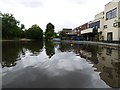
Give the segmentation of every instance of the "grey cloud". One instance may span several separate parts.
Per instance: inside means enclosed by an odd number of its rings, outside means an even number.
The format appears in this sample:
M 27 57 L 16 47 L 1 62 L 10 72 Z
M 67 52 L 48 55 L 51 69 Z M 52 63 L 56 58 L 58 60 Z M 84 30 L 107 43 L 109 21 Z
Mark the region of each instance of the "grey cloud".
M 83 5 L 81 4 L 84 4 L 88 2 L 88 0 L 65 0 L 72 3 Z
M 43 4 L 42 0 L 26 0 L 28 1 L 23 1 L 20 3 L 26 7 L 34 8 L 42 6 Z
M 33 8 L 39 7 L 43 5 L 43 2 L 46 0 L 3 0 L 1 1 L 7 4 L 20 4 L 24 6 L 24 7 L 28 7 Z

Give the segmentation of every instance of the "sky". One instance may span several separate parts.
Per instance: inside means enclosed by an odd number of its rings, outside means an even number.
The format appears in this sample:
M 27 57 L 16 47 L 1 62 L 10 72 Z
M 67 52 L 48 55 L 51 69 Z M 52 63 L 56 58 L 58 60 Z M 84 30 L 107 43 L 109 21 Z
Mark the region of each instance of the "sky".
M 94 19 L 94 16 L 99 13 L 105 10 L 104 9 L 105 4 L 109 3 L 112 0 L 0 0 L 0 11 L 3 13 L 12 13 L 16 19 L 20 21 L 21 24 L 24 24 L 26 29 L 30 28 L 33 24 L 36 24 L 39 25 L 45 32 L 46 26 L 50 21 L 55 27 L 55 31 L 57 32 L 60 31 L 64 28 L 71 28 L 73 29 L 81 25 Z

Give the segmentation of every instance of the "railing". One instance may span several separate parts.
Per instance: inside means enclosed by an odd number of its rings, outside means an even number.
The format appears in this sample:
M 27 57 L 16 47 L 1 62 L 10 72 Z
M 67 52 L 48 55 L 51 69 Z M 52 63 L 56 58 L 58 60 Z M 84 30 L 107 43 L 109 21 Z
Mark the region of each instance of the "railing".
M 97 29 L 89 28 L 84 30 L 83 31 L 82 29 L 81 34 L 94 33 L 100 32 L 100 29 Z
M 89 28 L 89 29 L 82 30 L 81 33 L 82 34 L 88 33 L 92 33 L 93 32 L 93 28 Z

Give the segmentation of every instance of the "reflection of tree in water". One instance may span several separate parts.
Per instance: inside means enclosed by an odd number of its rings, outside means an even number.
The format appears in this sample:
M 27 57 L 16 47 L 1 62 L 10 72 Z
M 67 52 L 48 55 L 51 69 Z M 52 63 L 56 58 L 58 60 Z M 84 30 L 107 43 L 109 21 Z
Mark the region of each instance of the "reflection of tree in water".
M 43 40 L 39 41 L 27 42 L 29 43 L 25 44 L 25 48 L 28 49 L 29 49 L 33 56 L 35 55 L 35 56 L 39 55 L 40 51 L 41 53 L 43 49 L 43 41 L 41 41 Z
M 55 53 L 55 51 L 53 42 L 49 41 L 45 41 L 45 45 L 46 55 L 50 56 L 48 57 L 51 58 Z
M 62 52 L 70 52 L 74 50 L 73 48 L 74 44 L 68 43 L 60 43 L 59 46 L 58 50 L 60 50 Z
M 11 67 L 16 65 L 16 61 L 21 60 L 20 54 L 21 55 L 22 53 L 22 56 L 25 56 L 26 51 L 29 50 L 30 50 L 33 55 L 38 55 L 38 53 L 42 51 L 43 46 L 43 42 L 3 42 L 2 45 L 2 67 Z
M 19 53 L 22 49 L 22 44 L 21 44 L 17 42 L 3 42 L 2 45 L 2 67 L 6 67 L 4 66 L 9 67 L 17 65 L 16 64 L 15 62 L 19 56 Z

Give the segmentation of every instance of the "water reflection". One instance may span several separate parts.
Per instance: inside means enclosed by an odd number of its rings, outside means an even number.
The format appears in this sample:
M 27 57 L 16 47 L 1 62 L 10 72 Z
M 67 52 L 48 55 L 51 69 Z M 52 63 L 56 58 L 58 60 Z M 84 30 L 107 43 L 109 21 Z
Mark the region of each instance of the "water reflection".
M 50 56 L 48 57 L 51 58 L 55 53 L 54 43 L 50 41 L 45 41 L 45 45 L 46 55 Z
M 4 70 L 2 71 L 6 74 L 3 78 L 4 87 L 8 86 L 9 88 L 9 84 L 11 86 L 15 84 L 19 85 L 24 86 L 24 85 L 20 83 L 23 82 L 23 77 L 27 78 L 27 80 L 25 80 L 26 83 L 29 87 L 28 83 L 32 85 L 33 84 L 32 82 L 34 81 L 34 86 L 37 87 L 41 84 L 46 87 L 46 81 L 48 86 L 51 85 L 52 87 L 52 82 L 53 82 L 55 86 L 56 84 L 64 87 L 66 85 L 76 87 L 80 87 L 81 84 L 82 85 L 81 87 L 86 87 L 86 85 L 90 85 L 87 87 L 95 87 L 97 81 L 97 84 L 99 81 L 98 87 L 103 87 L 99 85 L 102 85 L 106 87 L 106 86 L 101 80 L 111 87 L 120 88 L 120 50 L 109 48 L 105 48 L 101 46 L 84 45 L 80 44 L 64 43 L 54 43 L 49 41 L 44 43 L 42 41 L 38 42 L 3 42 L 2 52 L 3 57 L 2 66 Z M 13 69 L 14 71 L 12 72 L 8 72 L 10 67 L 14 67 L 12 66 L 17 66 Z M 17 78 L 13 78 L 15 77 L 12 75 L 16 75 Z M 10 82 L 5 82 L 7 80 Z M 7 67 L 7 71 L 6 69 L 5 67 Z M 81 82 L 83 79 L 82 84 Z M 17 62 L 20 61 L 22 62 Z M 34 73 L 36 74 L 31 74 Z M 13 79 L 10 78 L 12 77 Z M 55 83 L 58 82 L 60 83 Z M 11 84 L 12 81 L 12 85 Z
M 39 55 L 40 52 L 42 52 L 43 46 L 43 41 L 39 42 L 3 42 L 2 45 L 2 67 L 11 67 L 16 65 L 16 61 L 20 60 L 22 60 L 20 59 L 26 55 L 26 51 L 30 51 L 31 52 L 31 56 L 35 56 Z M 21 53 L 22 55 L 22 56 L 21 58 Z
M 42 53 L 43 47 L 43 41 L 39 42 L 27 42 L 29 43 L 25 44 L 25 48 L 29 50 L 32 54 L 32 56 L 36 56 L 40 54 L 41 51 Z
M 111 87 L 116 87 L 114 88 L 119 87 L 120 89 L 120 50 L 116 50 L 111 48 L 106 48 L 95 46 L 90 45 L 74 44 L 71 46 L 70 45 L 72 44 L 67 43 L 63 43 L 61 44 L 60 45 L 59 50 L 61 50 L 63 52 L 70 51 L 68 50 L 75 52 L 76 55 L 78 56 L 78 55 L 83 58 L 90 61 L 90 63 L 92 63 L 95 65 L 92 67 L 96 68 L 96 71 L 100 72 L 100 76 L 102 80 L 104 80 L 106 83 L 107 84 Z
M 2 67 L 6 67 L 4 66 L 9 67 L 17 65 L 16 64 L 16 62 L 15 62 L 19 56 L 18 56 L 20 51 L 22 51 L 22 45 L 19 43 L 13 42 L 11 43 L 6 42 L 2 43 Z

